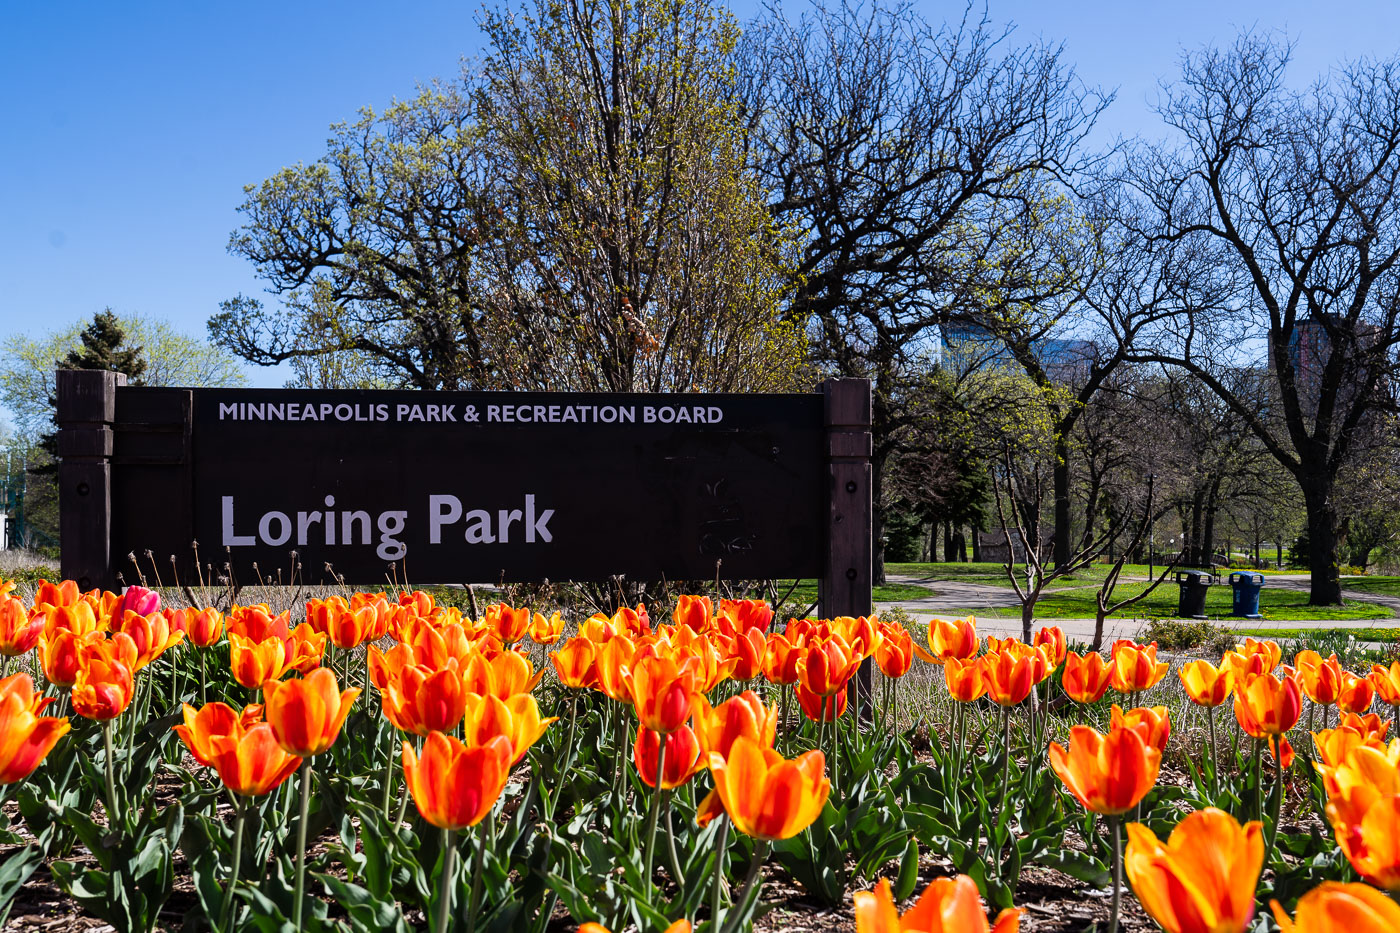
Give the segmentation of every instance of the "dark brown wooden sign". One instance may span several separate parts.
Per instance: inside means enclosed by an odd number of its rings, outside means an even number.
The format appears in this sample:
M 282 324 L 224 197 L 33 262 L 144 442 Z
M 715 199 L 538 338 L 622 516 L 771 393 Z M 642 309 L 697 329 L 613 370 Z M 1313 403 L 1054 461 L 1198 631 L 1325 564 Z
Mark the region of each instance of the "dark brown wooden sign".
M 355 584 L 609 579 L 819 578 L 825 614 L 864 613 L 870 608 L 870 393 L 866 380 L 834 380 L 811 394 L 735 395 L 186 389 L 126 387 L 120 374 L 93 371 L 58 372 L 62 557 L 64 575 L 85 586 L 112 586 L 119 571 L 130 577 L 127 554 L 151 552 L 164 573 L 173 555 L 186 581 L 194 575 L 192 542 L 197 541 L 201 563 L 230 567 L 238 582 L 293 577 L 312 583 L 340 578 Z

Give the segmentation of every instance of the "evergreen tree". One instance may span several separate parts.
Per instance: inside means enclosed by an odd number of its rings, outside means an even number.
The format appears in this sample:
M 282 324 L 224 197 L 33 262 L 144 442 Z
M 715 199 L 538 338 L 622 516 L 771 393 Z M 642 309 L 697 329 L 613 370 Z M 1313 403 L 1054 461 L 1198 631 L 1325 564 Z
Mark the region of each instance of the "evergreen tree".
M 146 368 L 142 347 L 125 346 L 126 334 L 117 317 L 109 307 L 95 315 L 92 322 L 80 335 L 81 347 L 71 350 L 60 360 L 54 361 L 57 369 L 109 370 L 126 374 L 130 385 L 141 385 Z M 58 457 L 57 432 L 41 435 L 39 447 L 47 456 L 29 470 L 32 475 L 51 475 L 57 473 Z M 56 407 L 57 398 L 49 397 L 49 404 Z

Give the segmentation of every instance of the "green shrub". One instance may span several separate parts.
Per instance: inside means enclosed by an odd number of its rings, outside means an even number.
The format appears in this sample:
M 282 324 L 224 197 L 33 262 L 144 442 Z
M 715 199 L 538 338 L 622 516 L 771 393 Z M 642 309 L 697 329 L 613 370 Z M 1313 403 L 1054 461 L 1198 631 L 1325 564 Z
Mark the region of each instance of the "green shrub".
M 1155 641 L 1161 651 L 1178 652 L 1199 648 L 1219 637 L 1228 636 L 1227 631 L 1204 621 L 1190 621 L 1170 619 L 1153 619 L 1148 623 L 1140 638 L 1143 643 Z

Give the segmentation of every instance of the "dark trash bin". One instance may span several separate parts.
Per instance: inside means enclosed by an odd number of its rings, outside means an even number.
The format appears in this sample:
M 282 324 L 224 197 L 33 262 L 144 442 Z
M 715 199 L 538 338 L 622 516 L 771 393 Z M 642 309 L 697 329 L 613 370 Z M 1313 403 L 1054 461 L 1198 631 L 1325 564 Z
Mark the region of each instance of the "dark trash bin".
M 1214 575 L 1207 571 L 1187 570 L 1176 572 L 1176 578 L 1179 588 L 1178 615 L 1183 618 L 1206 619 L 1205 602 L 1209 588 L 1215 581 Z
M 1229 574 L 1229 581 L 1233 588 L 1233 616 L 1255 619 L 1259 618 L 1260 594 L 1265 577 L 1260 573 L 1236 571 Z

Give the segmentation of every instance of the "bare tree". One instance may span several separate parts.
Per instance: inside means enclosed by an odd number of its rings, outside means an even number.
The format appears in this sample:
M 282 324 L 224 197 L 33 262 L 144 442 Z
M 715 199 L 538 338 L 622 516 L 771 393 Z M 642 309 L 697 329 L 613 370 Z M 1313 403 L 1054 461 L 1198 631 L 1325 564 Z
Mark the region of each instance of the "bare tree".
M 821 368 L 843 375 L 869 377 L 873 383 L 873 472 L 877 504 L 885 465 L 910 419 L 896 404 L 901 383 L 934 357 L 935 327 L 994 288 L 1043 298 L 1066 285 L 1050 273 L 1058 258 L 1055 250 L 1022 252 L 1027 240 L 1049 241 L 1050 232 L 1029 236 L 1050 192 L 1077 176 L 1085 166 L 1079 147 L 1106 98 L 1082 88 L 1056 47 L 1044 44 L 1014 45 L 1008 32 L 972 15 L 946 28 L 933 27 L 907 6 L 855 8 L 844 4 L 818 8 L 794 23 L 776 11 L 749 27 L 740 54 L 741 92 L 747 112 L 752 160 L 771 195 L 774 221 L 801 236 L 792 314 L 808 326 Z M 883 575 L 883 553 L 876 543 L 876 577 Z M 883 516 L 876 510 L 876 541 Z
M 1311 554 L 1311 604 L 1339 603 L 1337 477 L 1356 448 L 1367 445 L 1374 415 L 1391 405 L 1400 302 L 1400 60 L 1351 63 L 1299 93 L 1283 84 L 1290 48 L 1271 37 L 1245 33 L 1231 47 L 1186 55 L 1180 80 L 1166 88 L 1160 113 L 1177 138 L 1173 144 L 1136 146 L 1121 177 L 1142 197 L 1143 213 L 1135 228 L 1148 245 L 1190 246 L 1203 261 L 1198 270 L 1215 278 L 1215 291 L 1231 296 L 1226 302 L 1182 303 L 1182 315 L 1156 333 L 1157 348 L 1142 358 L 1180 366 L 1213 390 L 1299 483 L 1306 507 Z M 1235 377 L 1249 369 L 1265 378 L 1267 403 L 1260 406 L 1254 381 Z

